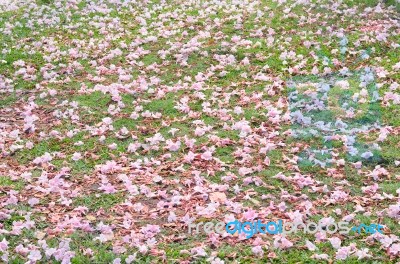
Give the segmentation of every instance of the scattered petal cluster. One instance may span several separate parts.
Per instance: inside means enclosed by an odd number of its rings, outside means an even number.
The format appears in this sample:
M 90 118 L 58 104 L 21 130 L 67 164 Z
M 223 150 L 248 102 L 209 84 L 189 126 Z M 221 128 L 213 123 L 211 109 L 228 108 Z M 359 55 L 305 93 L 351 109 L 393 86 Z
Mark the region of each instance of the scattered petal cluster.
M 288 263 L 353 261 L 392 262 L 400 258 L 400 75 L 400 5 L 399 1 L 301 0 L 207 0 L 167 1 L 145 0 L 2 0 L 0 4 L 0 263 L 175 263 Z M 189 233 L 189 227 L 200 222 L 235 221 L 321 222 L 326 225 L 344 220 L 354 226 L 362 224 L 381 224 L 383 233 L 325 233 L 257 234 L 247 239 L 245 234 Z

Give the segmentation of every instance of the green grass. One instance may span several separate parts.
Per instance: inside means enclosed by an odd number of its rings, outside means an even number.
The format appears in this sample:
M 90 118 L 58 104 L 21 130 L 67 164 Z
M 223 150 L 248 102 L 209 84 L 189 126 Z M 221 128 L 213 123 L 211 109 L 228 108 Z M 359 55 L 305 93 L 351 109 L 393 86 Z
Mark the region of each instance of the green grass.
M 124 195 L 121 193 L 118 193 L 114 194 L 98 194 L 100 195 L 92 194 L 81 197 L 77 197 L 74 201 L 74 205 L 77 206 L 86 206 L 90 211 L 91 212 L 95 212 L 101 208 L 104 209 L 109 209 L 118 204 L 123 202 L 124 200 Z M 93 186 L 94 189 L 97 186 Z
M 11 12 L 0 12 L 0 30 L 12 24 L 11 34 L 0 34 L 0 75 L 13 80 L 14 91 L 0 93 L 0 110 L 15 116 L 0 118 L 0 154 L 9 173 L 0 166 L 0 204 L 7 200 L 7 191 L 18 191 L 19 204 L 3 206 L 10 218 L 3 220 L 4 229 L 9 231 L 16 221 L 25 221 L 26 214 L 31 214 L 36 228 L 23 231 L 21 235 L 0 234 L 0 241 L 5 237 L 10 243 L 8 263 L 26 263 L 27 258 L 16 253 L 14 249 L 19 244 L 38 246 L 35 231 L 48 231 L 54 229 L 54 219 L 60 215 L 76 216 L 79 221 L 88 220 L 94 228 L 100 221 L 114 226 L 115 240 L 102 243 L 95 239 L 99 232 L 67 231 L 53 237 L 47 234 L 45 240 L 51 247 L 57 247 L 63 238 L 71 238 L 70 248 L 76 253 L 71 263 L 111 263 L 119 256 L 123 262 L 127 256 L 138 252 L 138 241 L 126 246 L 127 252 L 120 254 L 113 252 L 113 242 L 122 243 L 122 236 L 141 232 L 135 229 L 147 224 L 159 224 L 162 233 L 156 236 L 157 249 L 165 251 L 165 259 L 154 251 L 144 254 L 138 253 L 136 263 L 207 263 L 211 255 L 230 263 L 322 263 L 311 257 L 314 253 L 329 255 L 329 263 L 389 263 L 393 261 L 379 244 L 367 244 L 365 235 L 342 237 L 343 245 L 356 243 L 358 248 L 369 248 L 374 258 L 360 261 L 354 255 L 345 261 L 335 260 L 335 251 L 328 242 L 316 243 L 318 250 L 313 253 L 305 248 L 305 238 L 315 242 L 315 236 L 298 234 L 289 236 L 295 246 L 287 251 L 273 248 L 273 237 L 262 237 L 264 256 L 259 258 L 252 253 L 252 240 L 239 241 L 229 238 L 221 239 L 220 244 L 212 242 L 204 235 L 175 238 L 184 234 L 185 225 L 178 220 L 177 226 L 164 226 L 169 212 L 175 212 L 180 217 L 197 215 L 197 206 L 207 206 L 210 202 L 202 192 L 213 192 L 223 188 L 228 199 L 243 206 L 241 212 L 251 209 L 264 212 L 262 216 L 268 218 L 288 218 L 287 212 L 299 211 L 306 215 L 304 207 L 313 204 L 306 216 L 315 219 L 332 215 L 337 221 L 341 218 L 332 211 L 341 208 L 344 215 L 354 212 L 357 202 L 371 212 L 371 217 L 358 212 L 354 221 L 369 223 L 382 219 L 392 234 L 398 234 L 396 220 L 385 216 L 385 209 L 396 201 L 374 199 L 362 192 L 362 187 L 379 184 L 378 194 L 386 193 L 397 197 L 399 168 L 393 164 L 399 159 L 400 137 L 393 131 L 381 145 L 382 150 L 374 152 L 376 159 L 365 161 L 361 172 L 354 169 L 351 162 L 356 162 L 346 154 L 344 141 L 340 140 L 326 142 L 320 137 L 310 135 L 300 138 L 291 138 L 283 133 L 289 129 L 303 129 L 285 120 L 277 125 L 268 120 L 268 107 L 277 107 L 284 114 L 288 112 L 288 80 L 298 83 L 339 78 L 336 72 L 344 66 L 354 73 L 366 66 L 383 67 L 389 76 L 375 80 L 383 86 L 377 90 L 382 98 L 389 89 L 389 85 L 400 77 L 392 68 L 398 61 L 398 36 L 393 25 L 398 12 L 386 10 L 382 13 L 369 12 L 361 15 L 367 7 L 375 7 L 380 0 L 344 0 L 335 13 L 328 10 L 334 3 L 330 1 L 313 1 L 314 5 L 295 4 L 294 0 L 282 4 L 272 0 L 246 3 L 183 3 L 157 0 L 125 6 L 106 1 L 100 9 L 94 9 L 92 3 L 81 1 L 74 7 L 57 6 L 54 0 L 37 0 L 38 7 L 23 7 Z M 348 78 L 351 88 L 345 92 L 337 87 L 330 89 L 330 111 L 308 112 L 327 123 L 345 114 L 341 106 L 345 101 L 362 112 L 351 125 L 370 124 L 376 121 L 395 128 L 400 127 L 399 106 L 381 102 L 361 105 L 350 100 L 353 93 L 359 91 L 357 74 Z M 306 162 L 291 164 L 287 161 L 308 148 L 320 149 L 325 146 L 335 149 L 339 157 L 346 160 L 345 166 L 328 166 L 324 169 Z M 122 82 L 133 93 L 117 88 L 125 106 L 115 115 L 108 113 L 109 105 L 118 105 L 110 93 L 98 91 L 80 92 L 81 87 L 87 86 L 89 90 L 98 85 L 120 84 L 119 75 L 123 73 L 132 75 L 131 81 Z M 35 103 L 32 113 L 39 116 L 35 134 L 24 134 L 15 142 L 8 137 L 8 132 L 23 126 L 23 113 L 31 102 Z M 123 169 L 107 174 L 107 178 L 119 191 L 108 195 L 98 189 L 101 184 L 101 172 L 95 167 L 114 159 Z M 329 193 L 314 191 L 309 185 L 301 188 L 293 181 L 283 181 L 272 177 L 281 172 L 291 178 L 299 173 L 320 183 L 314 187 L 328 186 Z M 181 148 L 175 152 L 168 151 L 163 140 L 155 150 L 147 141 L 158 132 L 167 140 L 181 141 Z M 36 80 L 31 81 L 13 74 L 20 68 L 12 65 L 19 59 L 36 69 Z M 221 203 L 211 218 L 200 216 L 195 221 L 223 219 L 228 213 L 240 217 L 229 204 Z M 390 34 L 387 43 L 371 41 L 378 32 L 364 29 L 375 22 L 385 26 Z M 49 187 L 49 182 L 39 182 L 38 178 L 44 174 L 51 181 L 63 167 L 71 170 L 61 179 L 70 186 Z M 181 65 L 177 60 L 181 47 L 195 39 L 200 43 L 198 50 L 188 52 L 187 66 Z M 348 202 L 327 203 L 330 193 L 341 188 L 352 198 Z M 60 155 L 51 161 L 52 166 L 35 166 L 31 161 L 47 152 Z M 119 178 L 123 173 L 139 188 L 140 194 L 131 196 Z M 347 54 L 338 53 L 340 39 L 333 33 L 343 29 L 349 41 Z M 111 117 L 113 129 L 100 132 L 104 142 L 90 132 L 101 127 L 104 117 Z M 3 149 L 14 143 L 23 145 L 28 141 L 35 143 L 33 148 L 19 150 L 9 156 Z M 242 120 L 248 121 L 253 132 L 243 136 L 231 126 Z M 182 160 L 189 150 L 185 143 L 185 137 L 197 140 L 191 150 L 196 158 L 191 164 Z M 381 176 L 377 182 L 367 175 L 378 165 L 388 169 L 390 176 Z M 150 212 L 138 213 L 128 206 L 117 206 L 125 202 L 146 204 Z M 223 67 L 213 55 L 234 55 L 236 63 Z M 195 259 L 189 250 L 202 244 L 209 256 Z M 366 136 L 356 136 L 360 147 L 379 136 L 376 130 Z M 141 89 L 139 83 L 142 78 L 149 84 L 152 77 L 159 78 L 161 83 L 149 86 L 154 92 Z M 215 148 L 212 156 L 224 162 L 202 160 L 200 156 L 208 148 Z M 131 229 L 125 230 L 120 226 L 128 213 L 135 219 Z M 266 141 L 281 145 L 265 154 L 259 153 Z M 173 196 L 183 196 L 181 204 L 162 207 L 160 201 L 169 203 Z M 190 114 L 176 109 L 183 98 L 188 98 Z M 204 136 L 196 136 L 194 132 L 197 126 L 212 126 Z M 59 75 L 54 81 L 43 78 L 43 71 L 54 71 Z M 34 175 L 29 183 L 17 177 L 26 170 Z M 27 199 L 40 196 L 40 205 L 33 207 L 27 206 Z M 71 101 L 79 104 L 74 111 L 80 120 L 70 119 Z M 288 208 L 285 213 L 272 209 L 283 200 Z M 240 167 L 252 168 L 254 172 L 242 177 L 238 172 Z M 40 24 L 39 19 L 60 19 L 55 25 Z M 83 205 L 90 210 L 81 216 L 72 209 Z M 122 50 L 122 55 L 111 58 L 105 57 L 117 48 Z M 130 143 L 140 144 L 135 154 L 127 152 Z M 58 95 L 41 98 L 41 93 L 55 89 Z M 370 59 L 358 60 L 361 50 L 369 51 Z M 294 57 L 284 60 L 279 57 L 284 52 L 295 52 Z M 74 202 L 69 206 L 61 206 L 62 195 Z M 128 128 L 127 138 L 118 138 L 120 128 Z M 325 67 L 330 67 L 334 74 L 320 77 Z M 52 129 L 58 131 L 64 139 L 48 136 Z M 80 161 L 73 161 L 72 156 L 76 151 L 84 155 Z M 146 112 L 163 114 L 161 118 L 145 117 Z M 244 184 L 246 177 L 251 177 L 261 182 Z M 162 175 L 163 183 L 153 183 L 155 175 Z M 65 135 L 69 130 L 78 130 L 77 134 L 70 138 Z M 233 42 L 233 36 L 238 36 L 249 43 Z M 204 88 L 196 92 L 192 85 L 198 82 Z M 67 114 L 60 118 L 50 116 L 57 111 Z M 255 79 L 262 74 L 272 79 L 266 81 Z M 89 248 L 95 253 L 92 257 L 82 253 Z M 387 0 L 385 4 L 400 7 L 394 0 Z M 80 52 L 76 59 L 70 53 L 74 48 Z M 233 112 L 238 105 L 244 111 L 240 115 Z M 272 163 L 268 167 L 263 162 L 267 155 Z M 159 50 L 170 51 L 163 60 Z M 140 115 L 136 120 L 129 117 L 134 111 Z M 248 66 L 240 62 L 246 57 L 251 61 Z M 156 42 L 148 42 L 147 37 L 157 37 Z M 305 45 L 306 39 L 313 44 L 309 49 Z M 200 172 L 200 178 L 193 176 L 192 171 Z M 310 74 L 315 66 L 320 74 Z M 215 143 L 219 140 L 229 140 L 227 144 Z M 230 180 L 223 178 L 228 175 L 238 176 Z M 273 45 L 268 44 L 269 36 L 274 38 Z M 60 263 L 52 258 L 45 263 Z M 78 69 L 74 62 L 80 63 L 84 69 Z M 267 257 L 269 253 L 276 253 L 276 258 Z M 169 131 L 174 128 L 179 129 L 174 135 Z M 109 149 L 109 144 L 116 144 L 116 149 Z M 234 193 L 235 184 L 242 190 Z M 338 171 L 328 173 L 332 167 Z M 141 50 L 149 53 L 139 55 Z M 370 91 L 378 88 L 369 86 Z M 366 37 L 370 39 L 355 42 Z

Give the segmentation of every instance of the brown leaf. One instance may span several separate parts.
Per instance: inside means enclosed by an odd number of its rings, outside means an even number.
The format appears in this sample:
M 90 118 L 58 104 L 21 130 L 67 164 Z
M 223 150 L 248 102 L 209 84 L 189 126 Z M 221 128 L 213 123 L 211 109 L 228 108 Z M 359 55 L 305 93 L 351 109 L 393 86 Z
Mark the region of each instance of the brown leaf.
M 216 202 L 223 203 L 227 200 L 227 198 L 225 194 L 226 193 L 220 192 L 214 192 L 209 194 L 209 197 L 212 202 Z

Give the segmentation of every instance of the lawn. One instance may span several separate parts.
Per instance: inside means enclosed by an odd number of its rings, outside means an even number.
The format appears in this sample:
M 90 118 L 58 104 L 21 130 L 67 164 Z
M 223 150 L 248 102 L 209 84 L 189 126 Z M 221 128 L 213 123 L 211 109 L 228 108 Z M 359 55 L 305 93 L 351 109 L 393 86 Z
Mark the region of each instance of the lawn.
M 197 0 L 180 1 L 158 0 L 0 0 L 0 263 L 327 263 L 394 263 L 400 259 L 400 2 L 396 0 L 225 0 L 219 1 Z M 243 222 L 319 223 L 316 230 L 307 230 L 304 225 L 295 232 L 286 226 L 278 233 L 259 233 L 247 238 L 252 226 L 235 233 L 224 226 L 235 220 Z M 380 231 L 371 229 L 328 232 L 340 222 L 353 227 L 376 225 Z M 223 232 L 203 228 L 208 221 L 210 226 L 222 222 Z M 202 225 L 197 233 L 189 233 L 190 227 Z

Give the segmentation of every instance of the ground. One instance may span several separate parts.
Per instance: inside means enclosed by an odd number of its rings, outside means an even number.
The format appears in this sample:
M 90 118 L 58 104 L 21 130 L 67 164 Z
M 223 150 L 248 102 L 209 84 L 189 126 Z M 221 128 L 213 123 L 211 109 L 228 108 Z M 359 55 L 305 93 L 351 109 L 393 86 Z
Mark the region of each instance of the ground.
M 0 256 L 3 263 L 318 263 L 394 263 L 400 256 L 399 224 L 400 216 L 400 5 L 399 1 L 355 0 L 176 1 L 80 0 L 0 0 Z M 330 223 L 345 221 L 352 226 L 380 224 L 383 232 L 326 233 L 326 229 L 306 234 L 301 230 L 287 234 L 256 234 L 249 239 L 244 235 L 210 232 L 189 233 L 189 227 L 202 222 L 229 222 L 236 219 L 242 222 L 251 221 L 315 222 Z

